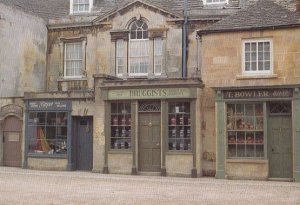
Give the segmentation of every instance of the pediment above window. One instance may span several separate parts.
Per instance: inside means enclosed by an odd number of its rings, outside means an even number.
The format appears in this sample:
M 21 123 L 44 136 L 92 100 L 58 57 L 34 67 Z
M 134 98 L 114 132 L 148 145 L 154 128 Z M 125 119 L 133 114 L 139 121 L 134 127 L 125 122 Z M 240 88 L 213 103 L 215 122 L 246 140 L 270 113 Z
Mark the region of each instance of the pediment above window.
M 114 30 L 110 31 L 111 37 L 111 41 L 116 41 L 118 39 L 128 40 L 129 36 L 129 30 L 125 29 L 123 30 Z
M 150 28 L 148 29 L 149 35 L 149 39 L 152 39 L 160 37 L 160 38 L 164 38 L 166 37 L 166 33 L 168 29 L 169 28 Z

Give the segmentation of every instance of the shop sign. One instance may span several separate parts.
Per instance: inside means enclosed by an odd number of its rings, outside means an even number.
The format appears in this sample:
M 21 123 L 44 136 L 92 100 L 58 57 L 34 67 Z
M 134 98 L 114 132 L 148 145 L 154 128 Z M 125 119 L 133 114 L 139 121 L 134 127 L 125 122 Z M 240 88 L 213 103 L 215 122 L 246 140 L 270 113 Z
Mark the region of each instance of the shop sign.
M 70 101 L 62 101 L 50 100 L 46 100 L 44 101 L 29 101 L 28 105 L 28 109 L 31 110 L 66 110 L 70 109 L 71 105 Z
M 10 104 L 12 105 L 8 105 L 1 108 L 0 116 L 6 116 L 8 114 L 12 113 L 16 115 L 21 116 L 23 115 L 23 111 L 21 107 L 16 105 Z
M 228 91 L 224 91 L 224 99 L 238 99 L 257 98 L 283 98 L 292 97 L 293 95 L 293 91 L 290 89 L 264 89 L 260 90 L 244 90 Z
M 110 100 L 131 99 L 157 99 L 178 98 L 195 98 L 196 96 L 196 88 L 154 88 L 152 89 L 137 89 L 117 90 L 110 90 L 108 93 L 108 99 Z

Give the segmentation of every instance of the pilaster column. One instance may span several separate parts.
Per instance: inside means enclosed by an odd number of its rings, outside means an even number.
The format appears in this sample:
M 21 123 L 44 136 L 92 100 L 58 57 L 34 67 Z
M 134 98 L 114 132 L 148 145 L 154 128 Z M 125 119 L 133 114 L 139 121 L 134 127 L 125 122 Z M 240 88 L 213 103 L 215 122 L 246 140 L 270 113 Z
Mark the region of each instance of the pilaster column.
M 294 92 L 293 107 L 293 123 L 294 131 L 293 129 L 294 141 L 294 179 L 296 182 L 300 182 L 300 88 L 295 88 Z
M 215 109 L 216 115 L 216 140 L 217 144 L 216 157 L 216 175 L 215 177 L 219 179 L 224 179 L 225 177 L 225 158 L 226 154 L 225 149 L 225 140 L 226 136 L 225 123 L 225 104 L 222 100 L 222 92 L 217 90 L 216 95 Z

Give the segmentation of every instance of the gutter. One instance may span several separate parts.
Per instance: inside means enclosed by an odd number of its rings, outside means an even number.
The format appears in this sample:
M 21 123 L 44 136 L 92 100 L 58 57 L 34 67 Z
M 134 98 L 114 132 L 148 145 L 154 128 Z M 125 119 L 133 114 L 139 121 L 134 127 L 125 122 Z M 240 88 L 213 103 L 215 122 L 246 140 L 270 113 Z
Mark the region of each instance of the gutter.
M 186 78 L 187 76 L 187 26 L 188 22 L 187 9 L 187 0 L 184 0 L 184 16 L 183 29 L 182 46 L 182 78 Z

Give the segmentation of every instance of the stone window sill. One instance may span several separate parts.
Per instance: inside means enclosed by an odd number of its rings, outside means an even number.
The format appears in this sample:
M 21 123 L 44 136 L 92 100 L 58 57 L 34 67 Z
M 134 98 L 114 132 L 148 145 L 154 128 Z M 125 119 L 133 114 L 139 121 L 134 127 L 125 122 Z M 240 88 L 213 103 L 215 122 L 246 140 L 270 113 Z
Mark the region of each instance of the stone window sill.
M 226 163 L 243 163 L 247 164 L 245 163 L 252 164 L 264 164 L 268 163 L 268 160 L 264 159 L 255 159 L 251 158 L 253 159 L 228 159 L 227 158 Z
M 57 79 L 58 82 L 71 81 L 85 81 L 88 79 L 86 77 L 78 78 L 65 78 L 61 77 Z
M 257 79 L 273 79 L 278 78 L 278 75 L 276 74 L 258 74 L 254 75 L 256 74 L 250 75 L 245 74 L 243 75 L 236 75 L 236 79 L 238 80 L 242 80 Z

